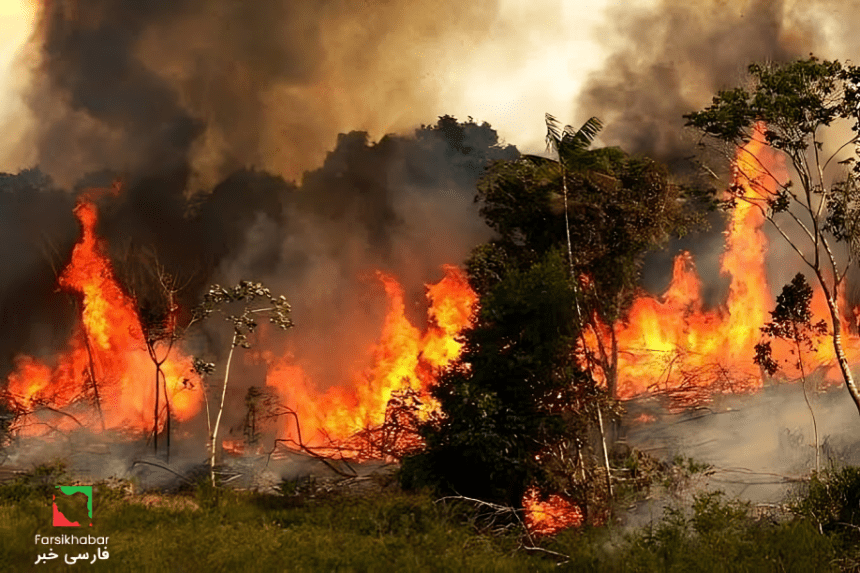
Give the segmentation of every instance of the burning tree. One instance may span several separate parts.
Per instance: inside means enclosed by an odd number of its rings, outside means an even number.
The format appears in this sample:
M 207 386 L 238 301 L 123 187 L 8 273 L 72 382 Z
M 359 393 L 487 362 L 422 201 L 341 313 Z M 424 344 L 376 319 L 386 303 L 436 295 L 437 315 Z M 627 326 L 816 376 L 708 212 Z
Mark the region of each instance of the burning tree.
M 711 105 L 703 110 L 686 115 L 687 123 L 712 141 L 724 144 L 731 155 L 740 148 L 735 174 L 747 179 L 731 185 L 727 205 L 733 208 L 740 200 L 758 209 L 812 272 L 823 292 L 830 318 L 830 335 L 840 373 L 860 413 L 860 391 L 855 382 L 843 344 L 843 333 L 847 324 L 839 305 L 847 272 L 860 253 L 860 168 L 856 161 L 860 143 L 860 68 L 835 61 L 823 61 L 811 58 L 782 65 L 749 65 L 750 85 L 718 92 Z M 761 154 L 770 150 L 782 156 L 794 170 L 794 178 L 780 176 L 769 168 Z M 853 134 L 827 154 L 824 149 L 828 133 L 837 138 L 840 124 L 849 126 Z M 854 154 L 840 161 L 841 154 L 852 145 Z M 744 169 L 743 164 L 750 165 L 756 169 Z M 747 145 L 758 140 L 760 145 Z
M 193 316 L 182 320 L 178 298 L 181 287 L 179 279 L 168 272 L 160 262 L 153 249 L 134 248 L 130 246 L 126 251 L 123 263 L 117 266 L 118 277 L 128 290 L 136 306 L 148 356 L 155 368 L 154 390 L 153 427 L 152 435 L 154 452 L 158 453 L 158 438 L 161 431 L 165 431 L 167 459 L 170 455 L 171 423 L 172 417 L 170 396 L 168 392 L 164 370 L 164 366 L 177 346 L 177 342 L 196 320 Z
M 441 490 L 520 507 L 527 489 L 535 483 L 546 487 L 551 480 L 543 455 L 563 444 L 570 446 L 571 462 L 590 475 L 592 471 L 586 428 L 597 417 L 594 409 L 601 393 L 583 374 L 573 359 L 573 348 L 577 326 L 573 291 L 566 262 L 560 251 L 554 251 L 525 271 L 513 270 L 482 299 L 475 325 L 466 333 L 464 350 L 458 362 L 441 374 L 431 393 L 439 403 L 440 413 L 421 427 L 427 451 L 406 461 L 404 471 L 412 482 L 428 481 L 439 485 Z
M 624 317 L 638 290 L 639 271 L 642 258 L 648 250 L 702 222 L 702 216 L 712 205 L 706 189 L 675 184 L 665 167 L 649 159 L 629 156 L 618 148 L 587 148 L 601 124 L 593 118 L 577 131 L 568 126 L 560 131 L 553 117 L 547 115 L 548 141 L 557 153 L 557 160 L 527 155 L 518 160 L 495 162 L 478 185 L 478 198 L 485 221 L 498 235 L 497 239 L 475 251 L 469 265 L 477 290 L 485 289 L 505 273 L 504 267 L 525 268 L 554 246 L 566 245 L 571 275 L 575 277 L 576 301 L 585 327 L 601 333 L 595 345 L 583 345 L 590 362 L 606 382 L 610 396 L 617 397 L 618 363 L 617 323 Z

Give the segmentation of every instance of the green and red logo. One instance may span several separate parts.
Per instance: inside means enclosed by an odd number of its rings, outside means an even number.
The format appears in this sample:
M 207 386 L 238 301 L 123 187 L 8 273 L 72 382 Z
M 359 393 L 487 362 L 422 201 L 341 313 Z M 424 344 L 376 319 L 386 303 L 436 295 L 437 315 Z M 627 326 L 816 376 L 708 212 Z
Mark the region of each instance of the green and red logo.
M 82 527 L 82 521 L 88 521 L 84 516 L 84 501 L 90 528 L 92 527 L 93 505 L 93 497 L 92 486 L 56 486 L 60 491 L 60 500 L 55 492 L 53 496 L 53 527 Z

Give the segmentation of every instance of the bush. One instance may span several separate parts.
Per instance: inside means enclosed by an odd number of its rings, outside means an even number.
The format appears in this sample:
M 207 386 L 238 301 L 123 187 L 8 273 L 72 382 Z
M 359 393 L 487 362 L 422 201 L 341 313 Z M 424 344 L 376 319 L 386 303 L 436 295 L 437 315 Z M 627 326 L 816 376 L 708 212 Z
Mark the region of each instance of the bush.
M 800 490 L 797 500 L 792 504 L 792 508 L 799 517 L 808 521 L 822 534 L 826 535 L 834 544 L 839 555 L 840 566 L 846 570 L 860 570 L 860 468 L 852 466 L 845 466 L 840 468 L 832 467 L 812 477 L 807 485 Z

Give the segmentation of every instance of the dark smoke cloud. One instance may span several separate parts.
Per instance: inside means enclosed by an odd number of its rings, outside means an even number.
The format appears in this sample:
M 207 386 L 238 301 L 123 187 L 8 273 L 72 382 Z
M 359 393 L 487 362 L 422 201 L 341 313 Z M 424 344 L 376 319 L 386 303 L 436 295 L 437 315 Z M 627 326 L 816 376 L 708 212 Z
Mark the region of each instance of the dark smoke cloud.
M 495 0 L 354 2 L 338 0 L 304 3 L 265 0 L 249 3 L 217 1 L 57 0 L 42 4 L 32 45 L 36 63 L 25 95 L 34 123 L 24 145 L 32 145 L 34 162 L 62 188 L 108 187 L 117 176 L 124 181 L 122 198 L 101 200 L 100 233 L 107 239 L 120 276 L 131 279 L 140 252 L 150 252 L 186 285 L 183 303 L 190 307 L 208 284 L 243 279 L 266 280 L 292 298 L 335 309 L 352 304 L 356 275 L 377 268 L 398 269 L 413 291 L 439 274 L 438 264 L 459 261 L 476 240 L 487 235 L 471 203 L 474 182 L 497 137 L 489 127 L 449 123 L 405 137 L 387 137 L 373 145 L 370 135 L 415 128 L 438 105 L 444 79 L 432 72 L 451 55 L 480 43 L 497 15 Z M 57 265 L 64 264 L 78 231 L 71 215 L 72 197 L 55 191 L 40 202 L 9 192 L 9 201 L 30 202 L 22 210 L 42 213 L 52 232 L 49 242 L 29 236 L 42 229 L 40 222 L 23 229 L 15 207 L 0 213 L 7 231 L 19 238 L 8 245 L 14 273 L 2 279 L 3 370 L 16 351 L 36 352 L 65 338 L 69 326 L 43 309 L 47 306 L 70 307 L 68 298 L 53 292 L 54 276 L 42 262 L 45 243 L 53 246 Z M 52 336 L 13 336 L 5 333 L 32 330 L 34 324 L 42 324 Z M 305 323 L 334 324 L 337 320 L 311 320 Z
M 5 373 L 11 365 L 12 351 L 25 347 L 37 354 L 53 349 L 67 337 L 74 318 L 73 308 L 69 300 L 55 296 L 57 275 L 67 260 L 75 232 L 75 222 L 70 216 L 74 201 L 68 193 L 52 187 L 49 180 L 40 172 L 29 170 L 14 176 L 0 173 L 0 259 L 3 263 L 3 271 L 0 275 L 0 334 L 0 372 Z
M 135 175 L 157 173 L 187 162 L 191 167 L 191 191 L 207 191 L 235 168 L 252 165 L 292 178 L 320 163 L 338 133 L 359 129 L 379 134 L 412 127 L 427 119 L 424 114 L 436 104 L 442 80 L 431 73 L 446 57 L 480 42 L 497 13 L 495 2 L 419 1 L 358 2 L 334 0 L 309 3 L 268 0 L 246 3 L 194 0 L 167 1 L 105 0 L 82 2 L 69 0 L 44 3 L 36 36 L 42 57 L 27 99 L 36 119 L 37 164 L 65 185 L 90 171 L 106 168 Z
M 798 18 L 790 0 L 752 0 L 736 3 L 714 0 L 693 3 L 676 0 L 660 0 L 653 8 L 616 10 L 609 16 L 612 33 L 607 35 L 606 44 L 613 51 L 603 69 L 591 76 L 579 96 L 576 107 L 584 113 L 601 117 L 607 125 L 600 137 L 610 145 L 618 145 L 633 153 L 642 153 L 679 167 L 683 159 L 692 155 L 694 139 L 685 132 L 683 115 L 707 105 L 718 90 L 732 87 L 743 82 L 746 66 L 753 62 L 770 61 L 781 62 L 805 56 L 822 45 L 815 26 Z
M 491 231 L 482 223 L 473 200 L 476 181 L 489 161 L 517 157 L 516 148 L 499 145 L 497 133 L 488 125 L 442 117 L 436 124 L 415 130 L 412 135 L 389 135 L 374 143 L 365 132 L 343 133 L 321 167 L 306 173 L 298 184 L 257 169 L 238 169 L 208 192 L 189 201 L 182 192 L 189 173 L 187 167 L 129 181 L 119 197 L 102 196 L 99 234 L 106 239 L 119 276 L 128 285 L 134 285 L 143 265 L 153 261 L 139 256 L 149 251 L 184 287 L 181 301 L 187 310 L 198 301 L 204 289 L 212 283 L 233 284 L 240 280 L 262 281 L 279 294 L 285 294 L 294 305 L 294 318 L 299 326 L 289 338 L 291 350 L 324 382 L 341 382 L 354 365 L 349 361 L 367 357 L 367 349 L 378 338 L 385 299 L 373 274 L 376 269 L 393 273 L 408 289 L 411 300 L 420 300 L 424 282 L 441 278 L 440 265 L 461 262 L 475 244 L 487 239 Z M 10 258 L 31 263 L 20 272 L 19 284 L 42 284 L 45 288 L 17 290 L 2 301 L 3 332 L 30 331 L 34 313 L 15 314 L 13 308 L 42 309 L 53 304 L 69 306 L 67 296 L 54 292 L 55 278 L 39 255 L 46 241 L 39 234 L 51 228 L 59 266 L 64 265 L 77 234 L 70 194 L 51 190 L 49 181 L 27 172 L 4 178 L 8 188 L 2 198 L 20 203 L 4 228 L 16 240 L 8 244 Z M 41 310 L 44 328 L 54 328 L 56 345 L 23 343 L 18 337 L 3 336 L 2 349 L 7 368 L 15 352 L 62 348 L 69 322 L 53 321 Z M 80 188 L 109 186 L 117 174 L 102 170 L 81 179 Z M 222 324 L 214 324 L 209 335 L 214 347 L 197 349 L 217 358 Z M 417 325 L 422 326 L 422 308 L 409 309 Z

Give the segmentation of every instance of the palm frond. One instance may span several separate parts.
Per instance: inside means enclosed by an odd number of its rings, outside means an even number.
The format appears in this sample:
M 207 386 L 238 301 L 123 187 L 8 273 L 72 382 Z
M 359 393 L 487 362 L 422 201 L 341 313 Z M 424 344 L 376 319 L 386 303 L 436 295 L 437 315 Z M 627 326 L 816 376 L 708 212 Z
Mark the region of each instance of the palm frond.
M 547 151 L 558 151 L 564 135 L 564 131 L 560 126 L 560 122 L 555 117 L 548 113 L 545 113 L 545 119 L 547 130 L 546 139 Z
M 558 153 L 560 157 L 570 157 L 586 150 L 592 143 L 599 132 L 603 128 L 603 124 L 599 118 L 591 117 L 578 130 L 567 124 L 562 129 L 560 122 L 552 115 L 546 112 L 545 119 L 547 128 L 546 139 L 547 151 Z
M 562 140 L 566 147 L 576 150 L 583 150 L 589 147 L 598 133 L 603 127 L 601 120 L 596 117 L 591 117 L 575 132 L 571 126 L 565 126 L 563 133 Z

